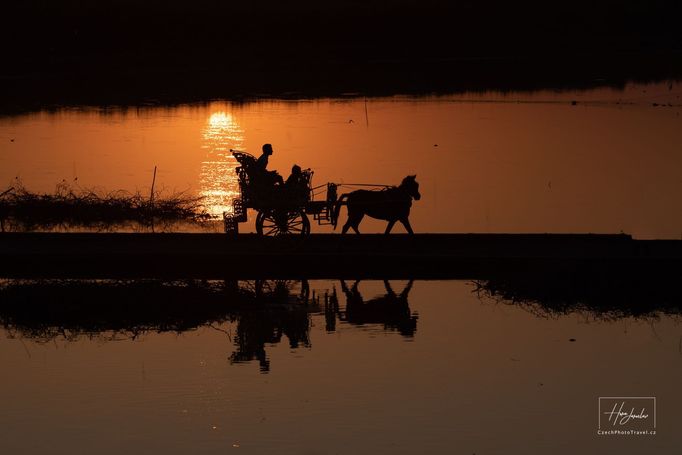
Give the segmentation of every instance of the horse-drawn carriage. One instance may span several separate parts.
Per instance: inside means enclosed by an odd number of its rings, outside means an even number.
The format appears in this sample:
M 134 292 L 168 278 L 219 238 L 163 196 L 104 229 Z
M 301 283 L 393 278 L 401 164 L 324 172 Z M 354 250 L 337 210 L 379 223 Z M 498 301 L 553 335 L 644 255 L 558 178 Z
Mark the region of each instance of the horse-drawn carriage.
M 330 224 L 336 226 L 341 206 L 348 207 L 348 219 L 342 229 L 342 234 L 352 229 L 359 234 L 359 225 L 365 215 L 374 218 L 389 221 L 385 233 L 389 233 L 396 222 L 401 221 L 408 233 L 413 234 L 408 218 L 413 199 L 420 200 L 419 185 L 416 181 L 416 175 L 410 175 L 404 178 L 399 186 L 368 184 L 344 184 L 343 186 L 380 187 L 382 191 L 357 190 L 337 196 L 337 190 L 340 185 L 331 182 L 313 188 L 312 183 L 313 170 L 300 168 L 284 183 L 279 175 L 258 165 L 254 156 L 244 152 L 230 150 L 240 165 L 236 168 L 241 196 L 233 201 L 233 213 L 223 213 L 225 233 L 238 234 L 238 223 L 247 222 L 247 210 L 251 208 L 257 211 L 256 230 L 259 235 L 274 236 L 289 234 L 308 235 L 310 231 L 309 214 L 321 225 Z M 322 192 L 326 186 L 326 196 L 324 200 L 315 200 L 316 191 Z
M 274 236 L 286 234 L 308 235 L 310 231 L 310 216 L 321 225 L 332 224 L 332 217 L 337 198 L 337 184 L 329 183 L 316 187 L 312 186 L 313 171 L 309 169 L 302 170 L 298 178 L 289 180 L 284 184 L 274 184 L 271 171 L 263 170 L 257 166 L 255 157 L 245 152 L 230 150 L 240 165 L 236 168 L 241 196 L 233 201 L 233 213 L 223 213 L 225 232 L 236 234 L 238 230 L 238 224 L 247 221 L 247 210 L 251 208 L 257 211 L 256 222 L 256 230 L 259 235 Z M 326 199 L 315 201 L 316 191 L 322 191 L 326 185 Z

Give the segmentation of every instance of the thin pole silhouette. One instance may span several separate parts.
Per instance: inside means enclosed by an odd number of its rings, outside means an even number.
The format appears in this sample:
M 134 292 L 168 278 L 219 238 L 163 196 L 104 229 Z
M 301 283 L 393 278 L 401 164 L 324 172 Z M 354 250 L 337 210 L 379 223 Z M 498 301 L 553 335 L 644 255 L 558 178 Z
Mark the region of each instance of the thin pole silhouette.
M 155 182 L 157 171 L 157 166 L 155 165 L 153 173 L 153 178 L 151 187 L 150 200 L 151 222 L 151 227 L 153 233 L 154 231 L 154 216 L 153 212 L 154 196 L 154 190 Z
M 155 165 L 153 173 L 153 178 L 151 188 L 150 199 L 150 203 L 153 207 L 154 193 L 154 189 L 156 176 L 157 170 L 157 166 Z

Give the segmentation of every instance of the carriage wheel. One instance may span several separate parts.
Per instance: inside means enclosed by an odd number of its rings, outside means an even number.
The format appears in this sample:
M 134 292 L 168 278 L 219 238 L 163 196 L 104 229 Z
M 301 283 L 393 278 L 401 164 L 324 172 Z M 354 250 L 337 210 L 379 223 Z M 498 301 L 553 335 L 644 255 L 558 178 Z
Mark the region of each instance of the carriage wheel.
M 288 235 L 308 235 L 310 232 L 310 223 L 306 214 L 301 210 L 288 211 L 282 210 L 259 211 L 256 220 L 256 230 L 259 235 L 273 236 Z
M 310 290 L 308 280 L 256 280 L 252 282 L 246 282 L 245 289 L 252 291 L 257 298 L 278 298 L 283 301 L 292 298 L 300 302 L 308 304 L 310 297 Z

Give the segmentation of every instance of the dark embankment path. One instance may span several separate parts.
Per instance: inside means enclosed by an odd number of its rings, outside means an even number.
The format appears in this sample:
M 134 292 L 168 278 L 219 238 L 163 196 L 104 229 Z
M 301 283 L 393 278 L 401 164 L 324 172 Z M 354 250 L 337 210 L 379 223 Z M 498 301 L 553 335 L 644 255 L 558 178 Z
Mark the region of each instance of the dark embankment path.
M 677 281 L 682 274 L 682 240 L 634 240 L 628 235 L 526 234 L 457 234 L 377 235 L 312 235 L 306 238 L 292 237 L 270 238 L 247 234 L 231 237 L 223 234 L 27 233 L 5 233 L 0 235 L 0 278 L 150 278 L 179 279 L 187 278 L 226 279 L 278 278 L 417 279 L 486 279 L 500 274 L 525 273 L 537 275 L 554 274 L 565 276 L 615 277 L 626 280 L 630 277 L 658 282 Z

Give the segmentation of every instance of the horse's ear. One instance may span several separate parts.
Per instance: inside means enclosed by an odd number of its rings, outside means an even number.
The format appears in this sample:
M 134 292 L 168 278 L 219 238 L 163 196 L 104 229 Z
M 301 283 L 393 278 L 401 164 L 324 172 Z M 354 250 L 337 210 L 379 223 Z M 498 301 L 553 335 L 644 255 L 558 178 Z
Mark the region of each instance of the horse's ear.
M 411 179 L 416 180 L 416 173 L 415 175 L 411 175 L 410 177 Z

